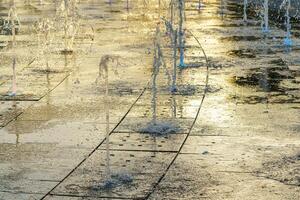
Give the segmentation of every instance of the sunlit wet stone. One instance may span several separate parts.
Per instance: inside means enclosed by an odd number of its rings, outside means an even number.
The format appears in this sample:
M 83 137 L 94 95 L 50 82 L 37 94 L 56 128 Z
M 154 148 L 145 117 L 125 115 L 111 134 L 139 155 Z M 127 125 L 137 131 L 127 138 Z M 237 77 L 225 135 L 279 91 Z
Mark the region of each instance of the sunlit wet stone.
M 109 189 L 103 189 L 99 188 L 98 190 L 92 189 L 106 181 L 105 180 L 106 173 L 105 158 L 104 160 L 105 151 L 98 151 L 83 164 L 83 165 L 76 170 L 74 174 L 67 179 L 64 184 L 61 185 L 50 194 L 62 194 L 66 195 L 70 194 L 94 197 L 109 197 L 116 198 L 120 197 L 135 198 L 146 196 L 148 192 L 150 192 L 153 186 L 159 177 L 158 175 L 164 173 L 168 164 L 167 163 L 172 159 L 174 155 L 173 153 L 137 152 L 133 153 L 124 151 L 110 151 L 111 161 L 111 165 L 109 166 L 112 172 L 131 174 L 132 178 L 132 182 Z
M 0 3 L 1 20 L 7 18 L 9 9 L 11 18 L 20 17 L 20 24 L 11 19 L 4 27 L 0 24 L 0 199 L 46 199 L 50 200 L 109 199 L 272 199 L 299 199 L 299 97 L 299 46 L 298 5 L 291 1 L 292 7 L 286 10 L 288 3 L 280 9 L 281 0 L 269 1 L 269 7 L 263 6 L 262 1 L 235 1 L 229 0 L 185 1 L 185 20 L 180 36 L 181 45 L 174 45 L 165 24 L 167 20 L 179 23 L 177 16 L 184 14 L 178 6 L 171 12 L 169 1 L 58 1 L 15 1 L 16 10 L 8 0 Z M 16 23 L 16 33 L 14 38 L 12 23 Z M 179 64 L 183 68 L 176 68 L 176 81 L 173 71 Z M 176 84 L 176 90 L 171 91 L 174 80 Z M 291 20 L 283 15 L 287 10 Z

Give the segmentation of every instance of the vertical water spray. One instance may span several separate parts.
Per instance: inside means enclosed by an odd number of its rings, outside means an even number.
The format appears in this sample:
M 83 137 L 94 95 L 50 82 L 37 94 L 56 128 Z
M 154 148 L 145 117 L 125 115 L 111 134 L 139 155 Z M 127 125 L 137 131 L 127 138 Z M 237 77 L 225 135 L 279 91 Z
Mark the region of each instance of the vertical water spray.
M 173 44 L 173 70 L 172 81 L 171 92 L 173 93 L 177 91 L 176 81 L 177 77 L 177 37 L 178 33 L 177 29 L 175 30 L 172 31 L 174 32 L 171 32 L 173 40 L 172 42 Z
M 103 78 L 105 83 L 105 99 L 106 123 L 106 135 L 105 139 L 106 145 L 106 179 L 108 180 L 111 178 L 110 163 L 109 141 L 109 99 L 109 89 L 108 84 L 109 86 L 109 82 L 108 77 L 109 79 L 108 72 L 108 63 L 111 59 L 112 61 L 112 57 L 108 55 L 104 55 L 106 56 L 102 56 L 99 65 L 99 77 Z
M 152 87 L 152 99 L 151 104 L 152 102 L 152 122 L 155 126 L 157 119 L 157 102 L 156 104 L 157 98 L 157 82 L 156 84 L 158 74 L 159 72 L 159 68 L 161 64 L 160 62 L 159 55 L 157 47 L 159 42 L 160 32 L 159 26 L 157 26 L 156 29 L 156 39 L 154 43 L 154 53 L 153 70 Z
M 200 12 L 202 5 L 201 0 L 198 0 L 198 12 Z
M 284 1 L 286 5 L 286 15 L 285 13 L 286 21 L 285 23 L 286 27 L 286 35 L 284 41 L 284 45 L 287 46 L 292 46 L 292 42 L 293 44 L 291 37 L 291 29 L 290 14 L 291 4 L 291 0 L 286 0 Z
M 184 62 L 184 45 L 184 39 L 185 35 L 183 27 L 184 19 L 185 2 L 185 0 L 179 0 L 179 35 L 178 40 L 179 38 L 180 57 L 180 60 L 179 67 L 183 68 L 187 66 L 186 65 Z
M 173 49 L 173 53 L 172 57 L 173 63 L 173 73 L 171 78 L 169 74 L 168 75 L 168 70 L 165 63 L 163 58 L 162 57 L 163 63 L 163 65 L 166 71 L 166 75 L 167 75 L 169 80 L 170 78 L 172 82 L 171 83 L 170 91 L 173 93 L 177 91 L 176 81 L 177 77 L 177 46 L 178 30 L 173 28 L 174 27 L 171 22 L 163 18 L 166 28 L 168 36 L 169 35 L 171 43 L 171 45 L 170 45 Z M 161 52 L 160 54 L 162 54 Z
M 264 0 L 263 9 L 264 7 L 263 22 L 262 29 L 263 33 L 269 33 L 269 4 L 268 0 Z
M 107 179 L 110 179 L 111 175 L 110 166 L 110 155 L 109 138 L 110 134 L 109 127 L 109 98 L 108 81 L 108 73 L 106 73 L 105 78 L 106 91 L 105 98 L 106 104 L 105 108 L 106 112 L 106 163 L 106 173 Z
M 73 51 L 74 40 L 78 30 L 79 24 L 77 6 L 77 0 L 62 0 L 59 8 L 57 11 L 57 16 L 61 22 L 62 23 L 57 23 L 58 27 L 57 30 L 63 29 L 64 47 L 64 48 L 61 53 L 72 53 Z
M 13 0 L 13 4 L 9 11 L 8 15 L 8 19 L 9 23 L 11 26 L 12 44 L 13 57 L 12 64 L 12 86 L 11 91 L 9 95 L 11 96 L 15 96 L 17 94 L 17 90 L 16 65 L 15 45 L 16 43 L 16 21 L 20 25 L 15 6 L 14 2 Z
M 243 21 L 246 22 L 247 22 L 248 19 L 247 14 L 248 0 L 244 0 L 243 14 Z
M 175 4 L 174 0 L 171 0 L 170 3 L 169 8 L 170 6 L 170 22 L 173 26 L 174 18 L 174 10 Z
M 221 0 L 220 3 L 220 13 L 222 20 L 224 17 L 224 11 L 225 7 L 224 4 L 224 0 Z
M 50 70 L 48 54 L 50 49 L 51 39 L 51 30 L 53 27 L 53 23 L 50 19 L 46 18 L 47 19 L 43 19 L 37 23 L 37 25 L 36 29 L 38 38 L 37 37 L 38 42 L 39 56 L 41 56 L 42 57 L 40 58 L 45 60 L 46 69 L 46 72 L 50 72 L 52 70 Z

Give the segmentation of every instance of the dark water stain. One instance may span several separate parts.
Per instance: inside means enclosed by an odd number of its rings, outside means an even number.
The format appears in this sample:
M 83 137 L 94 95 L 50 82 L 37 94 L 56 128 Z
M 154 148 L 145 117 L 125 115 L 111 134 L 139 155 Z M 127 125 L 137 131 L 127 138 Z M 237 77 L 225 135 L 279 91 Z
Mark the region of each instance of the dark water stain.
M 238 21 L 234 23 L 226 23 L 218 25 L 215 26 L 226 28 L 236 27 L 236 28 L 245 26 L 249 27 L 258 26 L 259 24 L 259 22 L 255 21 L 250 21 L 246 22 L 242 21 Z M 210 25 L 213 26 L 215 25 Z M 242 19 L 241 17 L 240 19 Z
M 37 101 L 41 98 L 33 94 L 18 94 L 14 96 L 9 96 L 11 95 L 4 93 L 6 94 L 0 94 L 0 101 Z
M 32 72 L 34 72 L 42 74 L 55 74 L 68 72 L 64 70 L 47 69 L 33 69 Z
M 295 79 L 295 77 L 293 73 L 289 70 L 288 69 L 283 67 L 279 68 L 275 67 L 270 67 L 272 68 L 268 68 L 258 69 L 258 68 L 250 70 L 248 74 L 244 76 L 235 76 L 233 77 L 234 83 L 240 86 L 246 87 L 248 86 L 252 86 L 258 87 L 264 91 L 267 92 L 284 92 L 290 90 L 294 90 L 294 88 L 286 88 L 282 86 L 280 86 L 280 83 L 284 80 L 288 80 L 290 81 Z
M 2 41 L 0 41 L 0 49 L 4 49 L 7 45 L 8 44 Z
M 59 53 L 63 55 L 72 55 L 73 54 L 73 50 L 67 49 L 63 49 L 65 50 L 61 50 Z
M 233 56 L 239 57 L 242 58 L 256 58 L 256 54 L 254 50 L 250 49 L 242 49 L 240 50 L 232 50 L 228 52 L 228 55 Z
M 240 49 L 232 50 L 228 52 L 227 51 L 227 55 L 241 58 L 256 58 L 258 54 L 259 55 L 270 55 L 275 53 L 275 52 L 268 48 L 260 48 L 262 49 L 256 48 L 258 49 Z
M 12 22 L 11 22 L 7 19 L 0 17 L 0 35 L 12 35 L 13 31 L 13 26 Z M 19 22 L 20 21 L 14 20 L 15 28 L 15 34 L 18 34 L 19 32 L 20 25 Z
M 251 35 L 247 36 L 234 36 L 224 37 L 220 38 L 220 41 L 256 41 L 261 39 L 261 37 L 254 36 L 250 36 Z
M 265 102 L 281 104 L 288 103 L 300 103 L 300 97 L 299 95 L 300 85 L 294 82 L 299 82 L 295 79 L 299 75 L 299 71 L 293 70 L 289 70 L 289 68 L 285 66 L 278 66 L 280 67 L 259 68 L 255 68 L 248 71 L 245 75 L 239 76 L 233 76 L 231 80 L 233 84 L 243 87 L 247 87 L 251 88 L 256 89 L 257 92 L 264 92 L 267 94 L 255 94 L 255 91 L 249 95 L 233 96 L 229 98 L 242 103 L 251 104 L 263 103 Z
M 270 61 L 269 64 L 271 64 L 279 66 L 283 66 L 288 67 L 288 66 L 284 60 L 280 58 L 279 59 L 275 59 Z
M 229 99 L 233 100 L 237 103 L 242 104 L 259 104 L 263 103 L 272 104 L 288 104 L 286 103 L 293 104 L 299 104 L 300 102 L 300 98 L 296 96 L 282 93 L 280 94 L 269 94 L 264 96 L 254 95 L 243 96 L 229 95 Z

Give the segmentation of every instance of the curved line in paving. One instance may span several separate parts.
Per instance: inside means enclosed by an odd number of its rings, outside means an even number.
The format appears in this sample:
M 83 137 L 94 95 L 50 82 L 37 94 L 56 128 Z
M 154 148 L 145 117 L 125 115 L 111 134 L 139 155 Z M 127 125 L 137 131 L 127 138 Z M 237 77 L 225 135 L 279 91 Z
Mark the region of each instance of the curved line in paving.
M 37 100 L 31 101 L 34 102 L 38 102 L 46 96 L 48 95 L 59 86 L 70 76 L 72 72 L 67 72 L 69 73 L 66 73 L 65 77 L 61 78 L 63 79 L 56 84 L 58 85 L 56 85 L 52 88 L 42 95 L 41 95 L 39 99 Z M 14 116 L 9 120 L 7 122 L 3 123 L 3 126 L 0 126 L 0 130 L 1 129 L 5 127 L 9 124 L 14 121 L 28 109 L 32 108 L 35 103 L 33 103 L 23 110 L 18 114 Z M 16 101 L 18 100 L 14 100 L 12 101 Z
M 201 44 L 195 35 L 191 31 L 187 29 L 187 30 L 197 42 L 199 46 L 199 47 L 204 55 L 206 62 L 206 74 L 205 87 L 203 95 L 198 109 L 195 117 L 191 126 L 179 149 L 173 159 L 167 167 L 165 171 L 159 179 L 155 184 L 152 189 L 147 195 L 144 199 L 148 199 L 153 193 L 166 175 L 169 170 L 176 160 L 184 146 L 193 128 L 200 113 L 204 100 L 206 96 L 208 83 L 209 77 L 209 62 L 206 54 Z
M 176 153 L 174 157 L 171 161 L 162 175 L 154 185 L 151 190 L 145 197 L 144 199 L 145 199 L 149 198 L 152 193 L 153 193 L 168 171 L 173 164 L 180 153 L 190 134 L 192 129 L 194 126 L 198 117 L 204 101 L 207 89 L 208 82 L 209 76 L 209 63 L 206 54 L 199 41 L 191 31 L 189 31 L 193 37 L 194 37 L 198 44 L 200 49 L 204 55 L 206 62 L 206 74 L 205 87 L 203 95 L 198 109 L 195 117 L 186 136 L 183 141 L 178 151 L 174 152 L 175 153 Z M 77 169 L 104 143 L 106 139 L 104 138 L 89 154 L 70 171 L 66 176 L 41 198 L 41 200 L 45 199 L 48 196 L 61 184 Z M 148 82 L 146 86 L 138 96 L 137 98 L 130 107 L 121 119 L 111 131 L 110 131 L 109 135 L 112 135 L 118 127 L 124 120 L 130 112 L 132 109 L 143 95 L 149 86 L 150 82 Z M 152 73 L 151 78 L 153 75 Z
M 106 139 L 105 137 L 87 156 L 80 162 L 57 184 L 41 198 L 41 200 L 45 199 L 48 195 L 50 195 L 52 191 L 53 191 L 63 182 L 79 167 L 101 146 L 105 141 Z M 124 115 L 120 120 L 110 132 L 109 134 L 110 136 L 123 121 L 134 106 L 136 103 L 142 96 L 148 87 L 149 85 L 149 81 L 146 86 L 147 87 L 144 87 L 142 91 L 138 96 L 137 98 L 130 107 Z

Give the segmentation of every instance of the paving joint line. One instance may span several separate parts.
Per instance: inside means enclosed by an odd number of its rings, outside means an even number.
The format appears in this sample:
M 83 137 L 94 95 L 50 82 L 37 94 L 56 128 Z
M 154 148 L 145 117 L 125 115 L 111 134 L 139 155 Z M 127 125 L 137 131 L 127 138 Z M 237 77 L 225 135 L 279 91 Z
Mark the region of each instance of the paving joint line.
M 206 63 L 206 72 L 207 70 L 206 77 L 205 86 L 201 101 L 201 102 L 197 111 L 197 113 L 193 121 L 192 125 L 191 125 L 187 134 L 178 151 L 164 172 L 164 173 L 154 185 L 152 189 L 143 199 L 149 199 L 163 179 L 166 175 L 169 170 L 176 160 L 183 148 L 183 147 L 185 144 L 190 135 L 193 128 L 196 123 L 196 121 L 198 118 L 207 93 L 208 84 L 209 76 L 209 65 L 210 67 L 209 61 L 205 52 L 201 44 L 194 34 L 189 30 L 187 29 L 191 34 L 194 38 L 198 44 L 201 50 L 205 57 Z
M 78 168 L 96 151 L 105 141 L 106 139 L 104 138 L 87 156 L 78 164 L 56 185 L 41 198 L 41 200 L 45 199 L 48 195 L 49 195 L 62 183 Z M 133 103 L 130 108 L 129 108 L 125 114 L 111 131 L 109 134 L 110 136 L 123 121 L 138 100 L 139 100 L 146 90 L 146 87 L 144 87 L 144 88 L 137 98 Z M 149 83 L 148 81 L 147 86 Z

